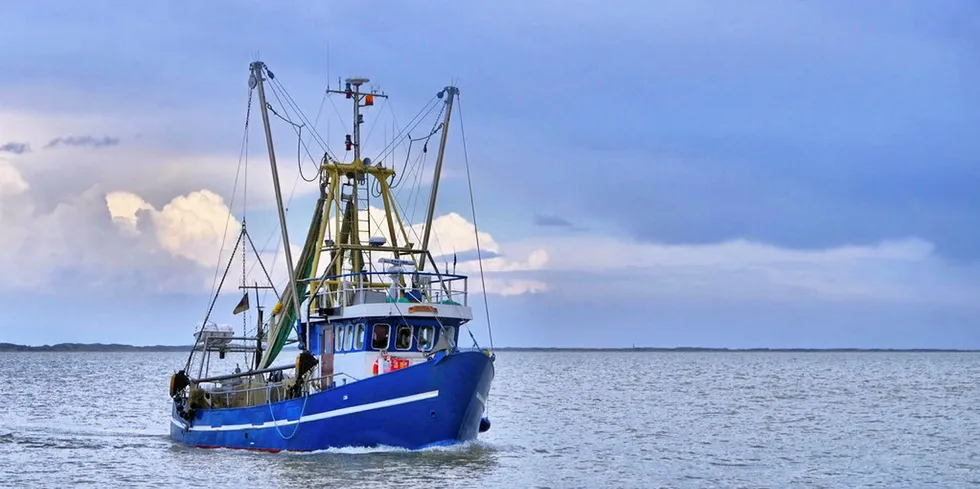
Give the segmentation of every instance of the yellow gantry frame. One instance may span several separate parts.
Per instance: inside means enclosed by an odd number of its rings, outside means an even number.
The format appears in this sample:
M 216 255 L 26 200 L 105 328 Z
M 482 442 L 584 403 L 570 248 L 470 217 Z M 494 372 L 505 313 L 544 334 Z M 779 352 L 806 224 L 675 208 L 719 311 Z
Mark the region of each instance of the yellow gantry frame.
M 321 218 L 318 235 L 318 245 L 314 253 L 311 275 L 305 279 L 318 279 L 317 272 L 323 250 L 335 252 L 334 257 L 328 265 L 327 270 L 334 269 L 329 275 L 338 276 L 342 274 L 344 257 L 347 252 L 356 253 L 352 269 L 359 270 L 361 265 L 360 253 L 364 251 L 388 251 L 393 253 L 396 258 L 401 254 L 414 255 L 412 243 L 397 208 L 388 183 L 389 178 L 395 175 L 395 170 L 376 165 L 366 166 L 359 158 L 350 163 L 342 163 L 326 160 L 321 166 L 322 173 L 327 179 L 326 200 Z M 343 230 L 347 212 L 342 208 L 341 179 L 360 174 L 366 174 L 375 178 L 379 184 L 384 206 L 386 224 L 391 241 L 390 245 L 378 247 L 366 246 L 360 243 L 360 233 L 357 215 L 352 216 L 348 229 Z M 321 285 L 326 285 L 329 292 L 336 292 L 340 286 L 339 278 L 324 281 L 314 280 L 310 283 L 310 296 L 314 297 Z M 337 217 L 332 234 L 336 241 L 332 247 L 325 247 L 324 239 L 332 212 Z M 404 245 L 398 246 L 399 237 L 396 230 L 400 230 Z M 369 287 L 386 287 L 384 283 L 370 283 Z M 369 209 L 357 209 L 357 212 L 370 212 Z M 314 302 L 310 301 L 310 310 L 313 310 Z M 329 295 L 331 303 L 334 295 Z

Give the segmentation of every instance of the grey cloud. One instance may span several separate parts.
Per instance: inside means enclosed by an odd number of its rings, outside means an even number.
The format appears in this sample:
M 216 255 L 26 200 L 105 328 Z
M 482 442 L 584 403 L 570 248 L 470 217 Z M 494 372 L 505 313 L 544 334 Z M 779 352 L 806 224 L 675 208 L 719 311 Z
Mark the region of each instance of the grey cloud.
M 101 148 L 118 145 L 121 139 L 115 137 L 105 136 L 99 138 L 91 136 L 71 136 L 67 137 L 59 137 L 52 140 L 44 147 L 49 148 L 65 145 L 68 146 Z
M 29 143 L 25 142 L 8 142 L 0 146 L 0 153 L 4 152 L 9 153 L 18 154 L 22 154 L 30 152 L 31 150 Z
M 534 218 L 534 224 L 538 226 L 547 226 L 568 227 L 572 227 L 573 223 L 562 217 L 555 215 L 539 215 Z
M 434 257 L 434 260 L 438 263 L 452 262 L 455 256 L 457 263 L 461 263 L 469 261 L 473 261 L 481 258 L 485 260 L 504 256 L 499 253 L 484 249 L 482 249 L 479 255 L 476 250 L 470 250 L 452 254 L 446 254 Z

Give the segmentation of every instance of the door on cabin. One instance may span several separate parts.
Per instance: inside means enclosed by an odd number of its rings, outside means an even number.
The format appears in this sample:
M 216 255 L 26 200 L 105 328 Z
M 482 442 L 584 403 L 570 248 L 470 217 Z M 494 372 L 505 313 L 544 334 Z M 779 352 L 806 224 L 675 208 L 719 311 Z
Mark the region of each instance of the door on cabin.
M 332 376 L 334 372 L 333 366 L 334 354 L 334 328 L 331 326 L 321 328 L 321 350 L 320 373 L 321 390 L 331 387 L 333 380 Z

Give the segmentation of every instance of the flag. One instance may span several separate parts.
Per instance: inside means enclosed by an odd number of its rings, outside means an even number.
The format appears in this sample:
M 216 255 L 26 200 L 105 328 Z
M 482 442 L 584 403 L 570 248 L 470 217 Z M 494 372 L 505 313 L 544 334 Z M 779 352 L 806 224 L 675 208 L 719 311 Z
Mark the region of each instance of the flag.
M 234 316 L 249 309 L 249 302 L 248 295 L 247 291 L 246 291 L 239 303 L 236 306 L 233 312 Z

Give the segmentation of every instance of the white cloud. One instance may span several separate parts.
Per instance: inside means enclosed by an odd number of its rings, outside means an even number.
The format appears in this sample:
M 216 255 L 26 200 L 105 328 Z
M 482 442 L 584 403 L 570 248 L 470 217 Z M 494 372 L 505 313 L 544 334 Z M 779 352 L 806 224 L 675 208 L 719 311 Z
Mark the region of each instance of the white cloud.
M 472 223 L 457 213 L 452 212 L 433 219 L 432 232 L 429 245 L 430 252 L 435 257 L 466 253 L 474 256 L 477 249 L 475 230 Z M 487 273 L 501 273 L 541 269 L 548 260 L 548 253 L 542 249 L 532 249 L 526 255 L 515 258 L 508 256 L 492 256 L 501 252 L 501 247 L 490 233 L 480 230 L 479 237 L 480 248 L 491 257 L 483 259 L 483 270 Z M 513 295 L 537 292 L 547 290 L 547 284 L 539 280 L 517 279 L 498 276 L 486 280 L 487 292 L 505 295 Z M 388 243 L 392 242 L 383 210 L 372 206 L 369 211 L 360 211 L 361 220 L 370 217 L 372 236 L 383 236 Z M 470 291 L 480 292 L 482 288 L 478 274 L 480 270 L 479 264 L 475 259 L 458 262 L 456 273 L 470 275 Z M 424 232 L 424 223 L 410 225 L 406 224 L 406 231 L 415 249 L 420 249 Z M 375 252 L 372 257 L 377 268 L 380 259 L 390 257 L 389 253 Z M 328 234 L 335 233 L 336 219 L 332 217 Z M 395 225 L 399 244 L 403 244 L 404 239 Z M 321 262 L 321 273 L 326 264 Z
M 161 247 L 176 256 L 188 259 L 204 267 L 211 267 L 215 265 L 218 251 L 223 243 L 234 244 L 242 226 L 232 215 L 221 197 L 208 190 L 199 190 L 186 195 L 176 197 L 159 211 L 133 193 L 125 192 L 111 192 L 106 197 L 107 206 L 113 220 L 120 224 L 121 229 L 131 232 L 139 227 L 139 215 L 148 215 L 154 226 L 155 235 Z
M 509 296 L 545 292 L 549 290 L 548 284 L 543 281 L 538 280 L 495 278 L 486 278 L 486 289 L 488 293 Z M 473 281 L 474 285 L 470 292 L 481 292 L 483 289 L 478 277 L 473 277 Z
M 187 194 L 203 188 L 209 189 L 231 203 L 238 175 L 238 193 L 234 196 L 236 210 L 241 208 L 243 171 L 239 174 L 239 155 L 242 133 L 230 127 L 242 124 L 242 114 L 236 112 L 219 119 L 218 127 L 210 131 L 209 149 L 194 148 L 201 145 L 201 131 L 198 125 L 174 123 L 178 119 L 194 115 L 163 112 L 152 115 L 125 113 L 42 113 L 0 110 L 0 127 L 4 127 L 4 138 L 28 142 L 34 150 L 16 157 L 21 173 L 32 185 L 39 204 L 53 205 L 48 196 L 80 193 L 93 186 L 124 189 L 159 207 L 167 203 L 175 195 Z M 248 205 L 250 210 L 273 207 L 275 202 L 271 176 L 261 124 L 252 124 L 247 161 L 248 183 Z M 295 154 L 295 135 L 290 128 L 276 126 L 278 169 L 284 200 L 316 192 L 316 184 L 301 182 Z M 118 138 L 118 145 L 99 147 L 60 146 L 45 148 L 48 142 L 69 137 Z M 252 112 L 253 122 L 258 120 L 257 112 Z M 307 159 L 305 171 L 311 173 Z M 244 114 L 244 99 L 240 110 Z
M 29 187 L 22 177 L 19 171 L 9 163 L 0 164 L 0 196 L 19 194 L 27 191 Z
M 563 296 L 571 294 L 589 300 L 693 300 L 706 302 L 835 300 L 949 304 L 980 304 L 975 268 L 951 266 L 935 254 L 932 244 L 915 238 L 862 246 L 844 246 L 821 250 L 793 250 L 742 240 L 703 245 L 672 245 L 631 242 L 615 237 L 578 235 L 561 238 L 528 239 L 514 242 L 500 241 L 491 232 L 480 231 L 480 244 L 488 256 L 483 262 L 487 292 L 503 295 L 549 292 Z M 3 287 L 32 288 L 51 287 L 58 283 L 135 286 L 153 290 L 206 291 L 212 286 L 216 266 L 224 268 L 240 228 L 222 197 L 211 190 L 193 190 L 156 206 L 131 190 L 104 191 L 98 184 L 70 194 L 47 206 L 39 205 L 33 182 L 12 163 L 0 160 L 0 244 L 6 252 L 0 260 Z M 451 213 L 435 218 L 430 249 L 435 256 L 458 254 L 462 259 L 455 270 L 470 275 L 469 291 L 481 291 L 473 224 L 457 213 Z M 282 250 L 275 240 L 261 257 L 281 290 L 286 275 Z M 370 208 L 373 233 L 390 239 L 381 209 Z M 266 283 L 261 267 L 251 267 L 248 282 Z M 410 239 L 419 247 L 423 228 L 421 224 L 409 227 Z M 292 238 L 294 261 L 299 256 L 302 237 L 298 232 Z M 240 280 L 237 270 L 232 270 L 231 284 Z
M 434 218 L 432 225 L 432 237 L 429 246 L 433 256 L 447 255 L 455 252 L 459 253 L 478 249 L 476 243 L 477 239 L 473 224 L 457 213 L 454 212 Z M 491 235 L 481 231 L 479 235 L 480 245 L 483 249 L 494 253 L 499 252 L 500 247 Z M 424 229 L 424 223 L 412 225 L 412 234 L 423 237 Z
M 971 276 L 977 270 L 968 266 L 952 266 L 937 256 L 931 243 L 913 238 L 863 246 L 844 246 L 820 250 L 793 250 L 742 240 L 702 245 L 676 245 L 641 243 L 606 237 L 570 237 L 545 239 L 503 244 L 504 249 L 516 252 L 541 249 L 551 258 L 539 273 L 524 274 L 529 278 L 544 280 L 550 288 L 560 292 L 588 289 L 591 297 L 611 297 L 650 300 L 655 298 L 730 301 L 794 301 L 817 300 L 927 302 L 938 304 L 980 304 L 980 290 Z
M 161 130 L 165 118 L 142 116 L 14 113 L 0 111 L 0 122 L 8 139 L 30 142 L 34 151 L 0 161 L 0 245 L 10 251 L 2 260 L 6 286 L 34 287 L 49 283 L 65 272 L 100 283 L 152 276 L 155 288 L 210 287 L 215 266 L 223 267 L 239 230 L 238 221 L 228 219 L 237 162 L 237 142 L 229 142 L 226 156 L 171 150 L 140 133 Z M 980 301 L 974 285 L 936 255 L 930 242 L 912 239 L 810 251 L 794 250 L 741 240 L 703 245 L 666 245 L 635 243 L 613 237 L 591 236 L 503 241 L 484 229 L 479 237 L 488 292 L 509 295 L 550 291 L 565 293 L 587 285 L 593 296 L 614 295 L 640 300 L 653 294 L 665 297 L 713 297 L 719 300 L 797 300 L 808 297 L 839 300 Z M 435 218 L 430 248 L 434 256 L 466 255 L 455 270 L 471 275 L 470 291 L 479 291 L 478 264 L 473 258 L 477 246 L 472 223 L 458 213 L 451 213 Z M 273 203 L 268 164 L 261 137 L 254 138 L 248 178 L 250 210 Z M 45 143 L 58 137 L 87 134 L 121 138 L 117 147 L 44 149 Z M 293 157 L 280 155 L 281 183 L 288 199 L 298 175 Z M 282 249 L 262 255 L 277 285 L 285 278 Z M 390 239 L 382 210 L 373 207 L 368 211 L 376 234 Z M 421 224 L 409 225 L 410 240 L 418 247 L 424 230 Z M 296 196 L 315 191 L 316 184 L 299 183 Z M 248 281 L 266 281 L 259 268 L 254 268 Z M 301 236 L 293 237 L 294 259 L 298 258 Z M 242 203 L 240 192 L 233 203 L 237 210 Z M 575 280 L 564 274 L 582 274 Z
M 17 166 L 4 162 L 0 166 L 0 224 L 6 229 L 0 242 L 7 250 L 17 250 L 3 261 L 4 287 L 30 288 L 50 286 L 65 270 L 86 284 L 111 285 L 114 281 L 130 285 L 146 279 L 148 289 L 193 292 L 211 289 L 215 266 L 223 268 L 240 231 L 240 225 L 221 196 L 210 190 L 196 190 L 174 197 L 161 206 L 155 206 L 137 192 L 128 189 L 104 192 L 105 185 L 90 185 L 84 189 L 53 200 L 49 212 L 35 204 L 43 195 L 30 184 Z M 477 249 L 473 225 L 456 212 L 435 218 L 430 248 L 434 255 L 471 252 Z M 526 256 L 515 259 L 507 256 L 485 259 L 484 270 L 489 273 L 540 269 L 549 259 L 544 250 L 532 250 Z M 498 277 L 487 278 L 488 292 L 509 295 L 543 291 L 548 287 L 543 281 Z M 263 250 L 262 259 L 280 290 L 285 282 L 284 256 L 276 232 L 269 250 Z M 375 235 L 382 235 L 391 241 L 382 209 L 372 207 L 361 215 L 370 214 Z M 476 262 L 460 262 L 457 272 L 472 274 L 470 291 L 481 291 Z M 489 232 L 480 232 L 480 244 L 487 253 L 500 253 L 500 246 Z M 424 230 L 422 223 L 407 228 L 411 240 L 418 248 Z M 267 282 L 261 267 L 250 267 L 247 281 Z M 293 234 L 293 259 L 299 258 L 302 235 Z M 234 272 L 232 282 L 241 280 Z M 255 261 L 250 249 L 248 261 Z M 328 236 L 334 233 L 333 220 Z M 376 253 L 375 262 L 384 254 Z
M 131 290 L 199 293 L 210 286 L 210 276 L 220 243 L 220 232 L 215 231 L 216 225 L 228 212 L 221 199 L 212 193 L 204 191 L 178 197 L 158 211 L 134 194 L 122 192 L 105 192 L 101 186 L 94 185 L 80 192 L 63 196 L 48 208 L 37 205 L 37 197 L 31 184 L 12 163 L 0 161 L 0 226 L 4 231 L 0 235 L 0 288 L 49 290 L 60 287 L 105 287 L 113 291 Z M 210 269 L 203 266 L 206 255 L 210 255 Z

